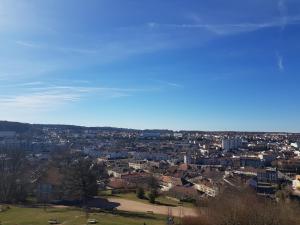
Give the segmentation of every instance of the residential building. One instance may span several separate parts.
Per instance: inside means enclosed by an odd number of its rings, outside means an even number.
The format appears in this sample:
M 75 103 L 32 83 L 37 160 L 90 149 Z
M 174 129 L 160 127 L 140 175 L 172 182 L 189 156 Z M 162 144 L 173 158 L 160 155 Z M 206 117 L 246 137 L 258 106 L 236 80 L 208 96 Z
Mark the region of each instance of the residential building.
M 222 140 L 222 148 L 225 152 L 228 151 L 233 150 L 237 150 L 242 147 L 242 139 L 237 137 L 233 138 L 229 138 L 225 139 Z

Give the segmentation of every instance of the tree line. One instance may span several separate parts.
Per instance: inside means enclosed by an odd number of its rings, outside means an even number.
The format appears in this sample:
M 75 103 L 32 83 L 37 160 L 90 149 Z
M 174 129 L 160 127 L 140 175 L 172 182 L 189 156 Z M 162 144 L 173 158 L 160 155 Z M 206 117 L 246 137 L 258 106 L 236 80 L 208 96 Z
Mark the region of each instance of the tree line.
M 52 161 L 43 165 L 32 165 L 26 157 L 25 151 L 20 150 L 1 150 L 0 151 L 0 202 L 5 203 L 17 203 L 26 202 L 29 195 L 35 197 L 36 192 L 36 176 L 42 177 L 46 175 L 49 164 L 53 167 L 59 168 L 60 173 L 63 178 L 59 187 L 62 199 L 66 199 L 75 198 L 79 200 L 83 203 L 89 198 L 97 195 L 98 189 L 98 182 L 107 178 L 106 172 L 104 166 L 87 157 L 80 154 L 72 154 L 68 151 L 53 156 Z

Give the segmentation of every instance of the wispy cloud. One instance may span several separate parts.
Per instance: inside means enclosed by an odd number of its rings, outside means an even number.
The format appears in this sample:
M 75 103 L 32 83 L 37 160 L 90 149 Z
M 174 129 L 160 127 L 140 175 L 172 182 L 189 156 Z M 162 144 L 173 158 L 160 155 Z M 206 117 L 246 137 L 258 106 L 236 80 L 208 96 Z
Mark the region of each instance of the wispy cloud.
M 44 60 L 40 58 L 32 59 L 27 59 L 24 57 L 19 57 L 17 53 L 14 58 L 3 58 L 0 52 L 0 58 L 3 60 L 0 60 L 0 79 L 9 81 L 13 81 L 24 78 L 30 78 L 38 76 L 42 77 L 46 74 L 65 69 L 69 67 L 69 63 L 59 59 L 55 58 L 51 60 Z M 31 55 L 29 53 L 27 56 Z
M 201 19 L 197 19 L 197 16 L 193 16 L 194 21 L 195 23 L 170 24 L 157 23 L 153 22 L 149 22 L 147 25 L 151 28 L 162 28 L 185 29 L 201 29 L 206 30 L 218 35 L 226 35 L 247 32 L 255 31 L 260 29 L 276 27 L 280 27 L 282 30 L 287 25 L 300 24 L 300 16 L 287 16 L 286 12 L 286 8 L 283 1 L 281 0 L 279 4 L 278 3 L 278 8 L 280 12 L 280 18 L 275 18 L 269 21 L 258 22 L 256 23 L 251 22 L 247 23 L 204 23 Z
M 29 94 L 24 94 L 7 96 L 5 95 L 0 96 L 0 106 L 4 108 L 9 111 L 11 110 L 15 111 L 16 110 L 20 110 L 25 111 L 30 110 L 39 111 L 55 109 L 57 107 L 69 102 L 73 102 L 79 100 L 81 96 L 75 93 L 68 93 L 60 91 L 50 91 L 48 92 L 37 92 Z
M 97 51 L 96 49 L 82 48 L 68 47 L 56 46 L 52 46 L 48 44 L 37 43 L 29 41 L 19 40 L 15 42 L 17 43 L 16 44 L 23 47 L 30 48 L 38 49 L 43 50 L 47 50 L 58 51 L 62 53 L 73 53 L 84 54 L 88 54 L 97 53 Z
M 116 98 L 128 96 L 136 90 L 117 88 L 108 88 L 88 87 L 66 86 L 46 86 L 42 87 L 34 86 L 24 88 L 22 93 L 18 94 L 0 95 L 0 107 L 17 109 L 18 108 L 24 110 L 24 109 L 39 110 L 50 110 L 61 106 L 70 103 L 86 99 L 91 95 L 104 99 L 109 98 Z
M 95 101 L 100 100 L 119 98 L 132 96 L 142 92 L 151 92 L 158 90 L 154 88 L 128 88 L 110 87 L 88 86 L 55 85 L 51 85 L 43 83 L 37 82 L 28 82 L 28 83 L 17 85 L 19 84 L 13 84 L 14 88 L 14 93 L 5 93 L 0 94 L 0 108 L 4 108 L 9 111 L 14 111 L 18 110 L 27 111 L 50 111 L 66 105 L 74 103 L 82 100 L 83 101 L 92 97 Z M 11 85 L 5 85 L 6 88 L 11 88 Z M 14 94 L 17 92 L 19 94 Z
M 284 30 L 285 26 L 289 23 L 289 18 L 287 14 L 287 8 L 285 0 L 279 0 L 277 6 L 278 6 L 278 10 L 280 14 L 281 29 Z
M 32 42 L 22 41 L 23 40 L 19 40 L 15 42 L 17 43 L 16 44 L 24 47 L 33 48 L 41 48 L 44 47 L 40 45 Z
M 0 77 L 28 77 L 39 76 L 48 73 L 56 72 L 69 69 L 73 70 L 78 68 L 99 65 L 104 65 L 114 63 L 126 59 L 137 56 L 156 52 L 165 49 L 170 48 L 173 42 L 155 35 L 137 34 L 138 27 L 134 34 L 119 35 L 118 33 L 109 35 L 109 37 L 101 40 L 94 38 L 88 42 L 83 42 L 79 45 L 76 44 L 60 45 L 50 41 L 47 43 L 38 42 L 27 40 L 18 40 L 14 42 L 19 48 L 17 49 L 21 52 L 20 56 L 13 59 L 6 59 L 7 62 L 0 62 Z M 36 58 L 36 60 L 28 60 L 21 55 L 30 55 Z M 55 58 L 49 57 L 49 59 L 44 58 L 45 55 L 55 55 Z M 124 38 L 115 38 L 118 36 L 122 37 Z M 89 37 L 85 37 L 85 39 L 89 39 Z
M 166 86 L 176 88 L 184 88 L 184 85 L 177 83 L 163 80 L 157 79 L 150 79 L 150 80 L 160 84 L 164 86 Z
M 285 69 L 283 61 L 283 59 L 282 55 L 278 52 L 276 54 L 277 62 L 277 66 L 280 71 L 284 71 Z

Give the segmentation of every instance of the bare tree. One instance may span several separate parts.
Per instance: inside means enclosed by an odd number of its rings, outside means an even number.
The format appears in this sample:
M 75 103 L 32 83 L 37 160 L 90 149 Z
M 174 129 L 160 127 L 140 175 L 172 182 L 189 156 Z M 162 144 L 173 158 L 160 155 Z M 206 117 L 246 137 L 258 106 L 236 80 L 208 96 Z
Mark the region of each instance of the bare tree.
M 66 195 L 69 196 L 80 196 L 80 199 L 83 200 L 88 197 L 93 196 L 97 194 L 97 177 L 95 169 L 94 171 L 94 166 L 92 162 L 90 160 L 82 159 L 77 159 L 66 168 L 64 176 L 64 190 Z
M 102 165 L 99 165 L 90 159 L 86 157 L 79 157 L 65 167 L 63 176 L 64 176 L 63 186 L 64 194 L 66 198 L 75 199 L 80 199 L 83 206 L 87 211 L 87 203 L 88 199 L 93 197 L 97 195 L 98 189 L 98 181 L 104 177 L 105 170 Z
M 28 166 L 26 158 L 24 151 L 18 150 L 0 150 L 0 202 L 16 202 L 25 201 L 27 196 L 27 192 L 30 181 L 30 177 L 27 171 Z
M 191 225 L 293 225 L 300 224 L 297 212 L 300 209 L 295 205 L 288 202 L 284 202 L 278 203 L 269 199 L 259 198 L 253 193 L 247 190 L 244 190 L 240 192 L 227 192 L 210 202 L 207 208 L 200 211 L 198 218 L 185 218 L 182 224 Z

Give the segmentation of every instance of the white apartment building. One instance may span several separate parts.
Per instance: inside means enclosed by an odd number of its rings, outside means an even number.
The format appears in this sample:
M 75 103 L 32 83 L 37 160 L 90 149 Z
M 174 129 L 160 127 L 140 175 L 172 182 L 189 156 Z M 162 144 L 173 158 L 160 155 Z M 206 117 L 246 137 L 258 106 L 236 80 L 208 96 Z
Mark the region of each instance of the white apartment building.
M 222 148 L 224 151 L 235 150 L 241 147 L 242 147 L 242 139 L 237 137 L 233 138 L 229 138 L 225 139 L 222 140 Z

